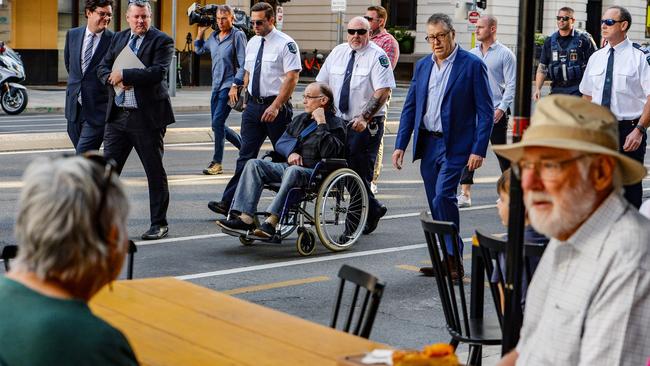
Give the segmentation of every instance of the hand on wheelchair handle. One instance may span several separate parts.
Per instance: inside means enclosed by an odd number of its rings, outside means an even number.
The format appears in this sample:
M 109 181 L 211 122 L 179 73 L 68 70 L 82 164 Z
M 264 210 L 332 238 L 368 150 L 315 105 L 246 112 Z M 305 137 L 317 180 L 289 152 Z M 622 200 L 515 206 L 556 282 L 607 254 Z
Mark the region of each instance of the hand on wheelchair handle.
M 296 165 L 301 166 L 303 165 L 303 161 L 301 155 L 298 155 L 300 154 L 293 152 L 295 153 L 291 153 L 287 159 L 288 164 L 291 165 Z
M 358 116 L 354 117 L 352 121 L 350 121 L 352 129 L 357 132 L 361 132 L 365 130 L 367 127 L 367 121 L 365 121 L 362 117 Z

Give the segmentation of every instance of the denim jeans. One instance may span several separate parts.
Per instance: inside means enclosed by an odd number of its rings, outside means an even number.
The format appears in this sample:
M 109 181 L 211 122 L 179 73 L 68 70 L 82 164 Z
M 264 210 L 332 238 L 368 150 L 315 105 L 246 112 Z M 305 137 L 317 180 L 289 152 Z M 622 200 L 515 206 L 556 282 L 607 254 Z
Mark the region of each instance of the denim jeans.
M 220 90 L 215 90 L 213 89 L 211 97 L 211 111 L 212 125 L 211 125 L 214 135 L 214 153 L 212 161 L 217 163 L 221 163 L 223 159 L 224 149 L 224 137 L 239 150 L 241 146 L 241 139 L 239 135 L 231 129 L 225 125 L 226 121 L 232 108 L 228 104 L 229 96 L 228 98 L 229 88 L 225 88 Z
M 251 159 L 246 163 L 237 187 L 231 208 L 233 210 L 251 215 L 255 213 L 263 188 L 264 184 L 275 183 L 281 182 L 281 186 L 278 192 L 266 210 L 266 212 L 279 216 L 281 212 L 290 189 L 296 187 L 306 186 L 314 169 L 294 165 L 290 166 L 286 163 L 276 163 L 265 160 L 257 159 Z

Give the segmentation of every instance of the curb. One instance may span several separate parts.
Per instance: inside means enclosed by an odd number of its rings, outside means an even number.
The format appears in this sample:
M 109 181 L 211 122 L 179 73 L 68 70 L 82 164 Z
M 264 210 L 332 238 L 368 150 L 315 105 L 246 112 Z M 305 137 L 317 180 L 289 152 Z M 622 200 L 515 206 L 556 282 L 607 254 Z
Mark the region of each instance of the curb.
M 72 145 L 66 132 L 57 132 L 55 133 L 12 134 L 0 135 L 0 152 L 15 152 L 37 150 L 72 149 Z M 211 128 L 168 128 L 164 141 L 167 144 L 200 143 L 213 142 L 214 140 Z M 388 121 L 385 125 L 385 133 L 396 133 L 399 124 L 399 121 Z M 230 127 L 239 133 L 240 127 Z

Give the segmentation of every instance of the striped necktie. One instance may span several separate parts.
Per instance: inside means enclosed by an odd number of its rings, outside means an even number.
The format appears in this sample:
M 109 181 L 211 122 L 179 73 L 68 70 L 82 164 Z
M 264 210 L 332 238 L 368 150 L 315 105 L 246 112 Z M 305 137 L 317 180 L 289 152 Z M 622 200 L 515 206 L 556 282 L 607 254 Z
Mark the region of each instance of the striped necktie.
M 93 55 L 93 51 L 95 36 L 97 36 L 93 33 L 90 33 L 87 38 L 89 39 L 86 43 L 86 48 L 83 56 L 82 63 L 82 73 L 86 73 L 85 72 L 89 65 Z

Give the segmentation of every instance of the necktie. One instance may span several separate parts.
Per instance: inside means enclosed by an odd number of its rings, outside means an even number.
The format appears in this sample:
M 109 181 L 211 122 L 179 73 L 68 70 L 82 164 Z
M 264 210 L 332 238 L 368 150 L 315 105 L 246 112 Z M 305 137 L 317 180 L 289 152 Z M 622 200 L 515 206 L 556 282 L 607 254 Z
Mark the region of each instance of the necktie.
M 82 73 L 85 73 L 86 70 L 89 65 L 92 58 L 95 35 L 96 34 L 92 33 L 88 35 L 88 39 L 86 43 L 86 48 L 83 56 L 82 63 Z
M 266 39 L 262 38 L 260 48 L 259 48 L 255 63 L 253 76 L 252 93 L 253 96 L 258 98 L 261 96 L 260 89 L 261 66 L 265 40 Z
M 137 53 L 137 42 L 139 37 L 137 35 L 133 34 L 132 33 L 129 45 L 129 46 L 134 53 Z M 120 106 L 124 103 L 125 97 L 125 91 L 121 91 L 123 92 L 117 95 L 116 95 L 115 99 L 116 105 Z
M 610 48 L 610 54 L 608 58 L 605 81 L 603 89 L 603 93 L 601 103 L 602 106 L 609 108 L 611 103 L 612 80 L 613 74 L 614 52 L 614 48 Z
M 352 50 L 350 58 L 347 66 L 339 100 L 339 110 L 344 113 L 347 113 L 349 109 L 349 103 L 350 85 L 351 77 L 353 70 L 355 59 L 356 50 Z

